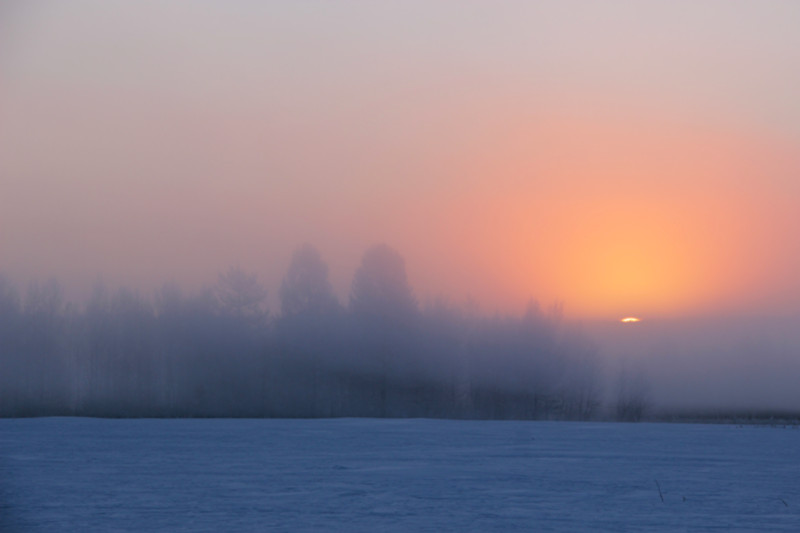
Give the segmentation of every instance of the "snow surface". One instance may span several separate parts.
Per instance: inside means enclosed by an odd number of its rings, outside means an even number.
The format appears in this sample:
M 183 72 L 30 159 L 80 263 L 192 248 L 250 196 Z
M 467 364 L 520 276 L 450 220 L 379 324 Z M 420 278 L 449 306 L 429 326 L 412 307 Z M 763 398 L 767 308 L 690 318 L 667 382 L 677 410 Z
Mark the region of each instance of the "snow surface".
M 445 531 L 706 531 L 800 531 L 800 431 L 796 428 L 714 425 L 346 419 L 329 420 L 244 420 L 240 419 L 122 420 L 51 418 L 0 421 L 0 529 L 10 531 Z

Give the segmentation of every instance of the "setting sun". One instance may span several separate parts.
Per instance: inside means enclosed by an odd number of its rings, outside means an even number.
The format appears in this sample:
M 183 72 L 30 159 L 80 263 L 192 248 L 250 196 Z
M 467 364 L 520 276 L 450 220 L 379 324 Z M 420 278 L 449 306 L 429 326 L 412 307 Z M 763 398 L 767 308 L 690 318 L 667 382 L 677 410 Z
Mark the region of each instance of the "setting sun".
M 105 531 L 154 529 L 329 530 L 351 522 L 364 530 L 417 529 L 577 530 L 710 529 L 718 524 L 800 532 L 800 430 L 800 393 L 800 1 L 610 0 L 606 1 L 343 2 L 0 0 L 0 472 L 0 531 L 38 529 Z M 125 472 L 124 494 L 114 478 L 97 472 Z M 176 464 L 190 490 L 175 485 Z

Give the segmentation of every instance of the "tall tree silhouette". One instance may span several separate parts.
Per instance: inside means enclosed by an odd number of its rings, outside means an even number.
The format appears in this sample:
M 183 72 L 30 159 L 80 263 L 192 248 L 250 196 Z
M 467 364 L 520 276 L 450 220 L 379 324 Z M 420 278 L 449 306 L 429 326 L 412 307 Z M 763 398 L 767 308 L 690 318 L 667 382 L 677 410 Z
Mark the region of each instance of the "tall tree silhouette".
M 403 380 L 403 375 L 413 360 L 413 348 L 411 340 L 415 335 L 413 330 L 417 316 L 417 304 L 406 275 L 404 259 L 394 250 L 384 243 L 371 247 L 366 251 L 353 279 L 350 296 L 350 311 L 360 335 L 362 364 L 367 376 L 371 376 L 373 380 L 366 387 L 365 404 L 377 406 L 378 410 L 370 415 L 387 416 L 392 410 L 395 395 L 388 377 L 392 376 L 394 385 Z
M 306 243 L 294 252 L 289 268 L 280 288 L 281 312 L 284 317 L 297 315 L 320 314 L 330 312 L 337 306 L 337 302 L 328 279 L 328 268 L 316 248 Z
M 371 247 L 365 252 L 360 265 L 353 278 L 350 295 L 350 309 L 354 314 L 384 322 L 406 322 L 417 312 L 417 303 L 407 279 L 404 260 L 400 254 L 386 244 L 379 244 Z

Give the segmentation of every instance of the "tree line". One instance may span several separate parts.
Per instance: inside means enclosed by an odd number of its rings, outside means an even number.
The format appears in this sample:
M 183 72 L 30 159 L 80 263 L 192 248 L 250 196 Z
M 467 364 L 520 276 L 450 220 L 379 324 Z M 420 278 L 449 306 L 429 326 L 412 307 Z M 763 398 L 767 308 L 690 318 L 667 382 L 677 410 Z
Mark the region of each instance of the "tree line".
M 219 276 L 213 287 L 187 294 L 175 283 L 166 283 L 149 298 L 127 288 L 112 291 L 98 283 L 85 306 L 68 304 L 57 281 L 30 284 L 23 297 L 14 283 L 0 276 L 0 416 L 68 415 L 126 417 L 427 417 L 512 419 L 590 419 L 602 413 L 601 370 L 594 346 L 566 329 L 556 307 L 545 312 L 532 302 L 522 316 L 483 316 L 470 306 L 455 306 L 441 300 L 421 307 L 408 282 L 403 258 L 386 244 L 369 247 L 353 277 L 348 301 L 343 305 L 333 292 L 325 263 L 315 248 L 306 244 L 295 251 L 279 292 L 280 312 L 269 314 L 265 306 L 267 292 L 255 275 L 235 266 Z

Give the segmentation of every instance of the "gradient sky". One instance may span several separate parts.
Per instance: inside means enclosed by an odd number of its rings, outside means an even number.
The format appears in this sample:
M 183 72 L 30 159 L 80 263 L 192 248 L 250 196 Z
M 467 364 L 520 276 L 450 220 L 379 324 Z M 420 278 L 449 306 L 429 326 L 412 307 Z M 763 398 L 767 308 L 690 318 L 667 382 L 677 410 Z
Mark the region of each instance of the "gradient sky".
M 363 250 L 375 242 L 387 242 L 401 252 L 421 302 L 443 293 L 458 302 L 471 295 L 485 309 L 518 312 L 529 297 L 563 301 L 570 317 L 603 318 L 632 314 L 670 317 L 720 313 L 797 314 L 800 302 L 800 2 L 779 1 L 321 2 L 32 0 L 0 3 L 0 271 L 19 282 L 56 275 L 72 294 L 84 294 L 98 274 L 110 283 L 150 289 L 168 278 L 197 288 L 234 263 L 257 272 L 274 295 L 295 247 L 306 241 L 317 246 L 330 266 L 337 292 L 344 298 Z

